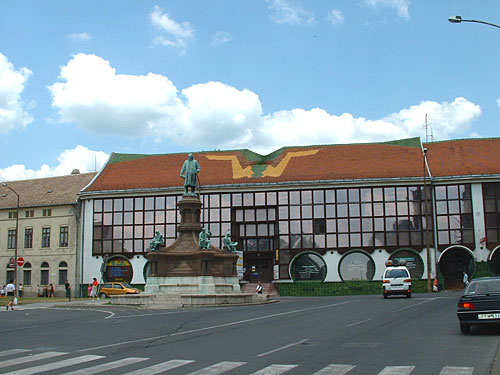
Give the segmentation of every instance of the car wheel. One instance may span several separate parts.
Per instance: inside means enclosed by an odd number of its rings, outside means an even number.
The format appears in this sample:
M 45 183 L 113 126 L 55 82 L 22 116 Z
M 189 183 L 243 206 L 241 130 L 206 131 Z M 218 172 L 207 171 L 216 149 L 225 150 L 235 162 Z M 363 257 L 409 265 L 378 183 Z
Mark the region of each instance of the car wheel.
M 460 329 L 462 333 L 466 334 L 470 332 L 470 325 L 466 324 L 464 324 L 460 323 Z
M 105 293 L 101 293 L 100 295 L 101 296 L 99 297 L 103 299 L 108 297 L 107 296 Z

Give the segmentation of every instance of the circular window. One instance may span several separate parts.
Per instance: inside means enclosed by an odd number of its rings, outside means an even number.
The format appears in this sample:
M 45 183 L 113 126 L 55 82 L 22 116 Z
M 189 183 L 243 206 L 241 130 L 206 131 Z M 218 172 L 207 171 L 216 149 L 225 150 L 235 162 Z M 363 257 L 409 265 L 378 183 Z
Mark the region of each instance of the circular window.
M 401 249 L 403 250 L 398 250 L 391 255 L 389 259 L 396 261 L 405 261 L 406 263 L 405 265 L 408 269 L 410 273 L 412 279 L 419 279 L 423 276 L 424 265 L 422 260 L 419 254 L 412 250 L 408 249 Z
M 290 272 L 291 276 L 294 281 L 323 281 L 326 276 L 326 270 L 327 272 L 326 264 L 320 255 L 315 253 L 308 252 L 299 254 L 292 260 L 290 267 Z
M 372 280 L 375 272 L 375 265 L 373 260 L 367 253 L 359 251 L 354 251 L 348 253 L 344 255 L 340 261 L 339 268 L 340 277 L 345 281 L 354 280 Z
M 127 258 L 121 257 L 113 257 L 115 258 L 108 259 L 106 265 L 106 271 L 104 277 L 106 282 L 131 282 L 133 274 L 133 268 L 130 262 Z

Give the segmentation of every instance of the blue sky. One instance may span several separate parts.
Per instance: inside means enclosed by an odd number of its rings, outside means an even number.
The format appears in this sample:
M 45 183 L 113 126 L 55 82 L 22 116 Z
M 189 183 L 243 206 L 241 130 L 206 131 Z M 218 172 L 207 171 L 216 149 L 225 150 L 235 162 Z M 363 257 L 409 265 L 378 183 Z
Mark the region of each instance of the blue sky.
M 111 153 L 164 153 L 247 148 L 264 155 L 284 146 L 373 142 L 419 136 L 425 141 L 425 115 L 432 140 L 500 136 L 500 29 L 477 23 L 450 24 L 446 19 L 453 15 L 500 24 L 500 0 L 239 0 L 213 0 L 151 1 L 147 0 L 67 1 L 0 0 L 0 179 L 4 181 L 69 174 L 74 167 L 83 172 L 99 169 Z

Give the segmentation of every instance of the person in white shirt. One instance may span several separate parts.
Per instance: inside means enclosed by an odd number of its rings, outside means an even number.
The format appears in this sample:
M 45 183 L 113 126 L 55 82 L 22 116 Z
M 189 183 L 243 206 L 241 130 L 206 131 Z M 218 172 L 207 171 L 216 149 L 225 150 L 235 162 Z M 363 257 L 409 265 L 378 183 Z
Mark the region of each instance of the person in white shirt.
M 6 307 L 7 311 L 8 310 L 10 305 L 12 311 L 13 309 L 14 311 L 14 302 L 16 287 L 15 289 L 14 281 L 11 279 L 5 288 L 5 290 L 6 294 L 9 299 L 9 301 Z

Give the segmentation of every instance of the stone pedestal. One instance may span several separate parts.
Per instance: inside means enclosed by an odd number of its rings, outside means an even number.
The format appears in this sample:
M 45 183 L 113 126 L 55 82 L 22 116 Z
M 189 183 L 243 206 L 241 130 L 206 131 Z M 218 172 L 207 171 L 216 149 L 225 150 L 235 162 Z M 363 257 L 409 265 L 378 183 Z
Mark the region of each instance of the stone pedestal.
M 149 252 L 146 256 L 150 263 L 150 270 L 145 289 L 145 293 L 196 293 L 200 294 L 227 293 L 239 293 L 240 289 L 236 269 L 237 255 L 212 246 L 208 249 L 200 249 L 199 244 L 199 234 L 202 229 L 200 218 L 202 204 L 199 198 L 193 195 L 184 195 L 178 204 L 181 215 L 181 222 L 177 228 L 179 234 L 177 240 L 168 247 L 160 246 L 158 250 Z

